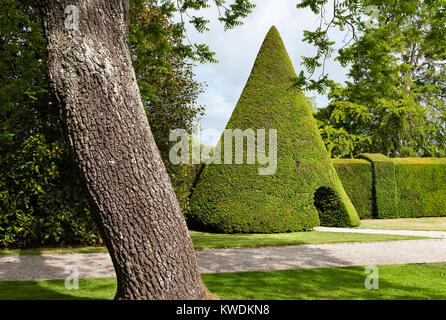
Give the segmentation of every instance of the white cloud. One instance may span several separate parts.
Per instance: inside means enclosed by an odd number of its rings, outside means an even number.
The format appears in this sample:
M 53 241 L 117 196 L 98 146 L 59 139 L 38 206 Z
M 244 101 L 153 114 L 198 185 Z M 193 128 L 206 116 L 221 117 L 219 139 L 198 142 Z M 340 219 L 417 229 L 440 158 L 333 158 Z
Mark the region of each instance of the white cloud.
M 215 51 L 218 64 L 212 64 L 196 65 L 195 70 L 197 81 L 206 82 L 208 86 L 206 92 L 200 96 L 199 101 L 206 106 L 206 116 L 201 120 L 203 129 L 212 128 L 222 131 L 226 125 L 247 80 L 259 49 L 270 27 L 275 24 L 281 35 L 297 73 L 303 69 L 301 56 L 312 56 L 316 51 L 314 47 L 302 42 L 303 30 L 313 30 L 319 23 L 318 18 L 310 11 L 296 8 L 297 0 L 257 0 L 255 10 L 244 21 L 244 25 L 225 32 L 222 24 L 217 21 L 218 15 L 216 8 L 210 8 L 203 11 L 203 15 L 212 22 L 208 25 L 211 30 L 201 34 L 189 27 L 188 32 L 189 38 L 192 43 L 205 43 L 209 45 L 211 50 Z M 337 63 L 331 62 L 327 65 L 326 70 L 334 80 L 341 81 L 345 80 L 345 72 Z M 323 106 L 327 101 L 326 97 L 317 96 L 318 106 Z M 342 35 L 334 33 L 335 40 L 342 41 Z

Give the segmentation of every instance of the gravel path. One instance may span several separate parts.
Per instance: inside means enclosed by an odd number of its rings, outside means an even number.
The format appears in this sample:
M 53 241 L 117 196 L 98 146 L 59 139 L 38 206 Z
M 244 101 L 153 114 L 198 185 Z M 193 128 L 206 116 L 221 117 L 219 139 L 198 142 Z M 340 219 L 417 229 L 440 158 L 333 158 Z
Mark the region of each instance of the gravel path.
M 350 266 L 420 263 L 437 262 L 446 262 L 446 239 L 428 239 L 426 240 L 411 240 L 380 242 L 356 243 L 316 244 L 276 247 L 248 248 L 213 249 L 197 251 L 198 264 L 201 273 L 214 273 L 248 271 L 297 269 L 302 268 L 317 268 Z M 69 266 L 78 266 L 79 278 L 93 278 L 114 277 L 115 275 L 109 255 L 105 253 L 91 253 L 89 254 L 53 254 L 31 255 L 8 255 L 0 256 L 0 281 L 15 280 L 64 279 L 72 272 Z
M 434 238 L 446 238 L 446 231 L 425 231 L 403 230 L 393 230 L 371 229 L 356 229 L 346 228 L 324 227 L 315 227 L 314 230 L 317 231 L 348 233 L 376 234 L 398 235 L 409 236 L 431 237 Z
M 42 254 L 36 255 L 32 254 L 20 255 L 6 255 L 0 256 L 0 281 L 15 280 L 30 280 L 53 279 L 63 279 L 73 273 L 71 266 L 78 267 L 79 278 L 102 278 L 115 277 L 114 268 L 108 253 L 90 253 L 86 254 L 72 253 L 61 253 L 59 254 Z
M 207 250 L 198 252 L 198 259 L 201 273 L 214 273 L 244 271 L 273 270 L 351 266 L 397 264 L 440 262 L 446 262 L 446 239 L 430 239 L 428 240 L 412 240 L 381 242 L 353 243 L 318 244 L 277 247 L 254 248 L 222 249 Z

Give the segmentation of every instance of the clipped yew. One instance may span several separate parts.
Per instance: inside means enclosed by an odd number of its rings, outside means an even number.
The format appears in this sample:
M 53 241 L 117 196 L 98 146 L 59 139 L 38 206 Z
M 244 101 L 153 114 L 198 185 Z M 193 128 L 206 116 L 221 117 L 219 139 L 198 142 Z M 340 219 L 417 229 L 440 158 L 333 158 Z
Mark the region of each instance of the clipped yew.
M 269 149 L 268 133 L 273 129 L 277 130 L 277 168 L 272 175 L 259 175 L 259 169 L 267 167 L 256 159 L 255 164 L 223 164 L 206 164 L 191 196 L 191 209 L 187 219 L 192 226 L 212 231 L 228 233 L 270 233 L 307 230 L 319 225 L 336 226 L 355 226 L 360 223 L 356 211 L 345 192 L 326 150 L 311 111 L 304 95 L 300 90 L 292 89 L 292 79 L 296 74 L 277 29 L 272 27 L 264 40 L 245 87 L 225 129 L 255 130 L 266 129 L 266 146 L 267 154 Z M 224 146 L 224 138 L 219 143 Z M 247 152 L 245 143 L 243 152 Z

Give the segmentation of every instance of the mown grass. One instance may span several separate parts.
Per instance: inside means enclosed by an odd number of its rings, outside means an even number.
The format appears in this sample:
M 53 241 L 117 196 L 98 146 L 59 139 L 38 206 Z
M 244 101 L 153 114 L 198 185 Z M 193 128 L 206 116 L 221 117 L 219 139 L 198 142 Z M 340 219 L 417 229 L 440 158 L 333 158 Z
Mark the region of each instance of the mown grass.
M 4 249 L 0 250 L 0 255 L 15 254 L 46 254 L 69 253 L 93 253 L 108 252 L 107 247 L 61 247 L 57 248 L 38 248 L 16 249 Z
M 366 277 L 370 275 L 366 273 L 364 267 L 351 267 L 252 272 L 217 274 L 207 274 L 202 276 L 207 287 L 215 294 L 224 299 L 262 300 L 267 299 L 293 300 L 360 299 L 381 300 L 379 299 L 446 300 L 446 263 L 427 264 L 393 265 L 379 266 L 379 289 L 369 290 L 365 288 Z M 46 299 L 50 300 L 79 299 L 113 299 L 116 289 L 116 281 L 113 277 L 108 279 L 79 279 L 79 289 L 65 289 L 64 280 L 38 281 L 12 281 L 0 282 L 0 300 L 31 299 L 35 300 Z
M 381 241 L 407 240 L 426 239 L 423 237 L 406 236 L 392 235 L 382 235 L 347 233 L 321 232 L 316 231 L 272 234 L 217 234 L 194 231 L 190 231 L 191 236 L 195 249 L 240 247 L 251 247 L 274 246 L 325 243 L 358 242 Z M 62 248 L 36 248 L 17 250 L 6 249 L 0 250 L 0 255 L 11 254 L 26 254 L 71 253 L 89 253 L 108 252 L 105 247 L 66 247 Z
M 359 228 L 364 229 L 378 229 L 401 230 L 413 230 L 436 231 L 446 231 L 446 217 L 424 217 L 422 218 L 409 218 L 387 219 L 372 219 L 362 220 Z
M 217 234 L 191 231 L 192 240 L 196 249 L 214 248 L 245 247 L 279 246 L 290 245 L 325 243 L 358 242 L 381 241 L 406 240 L 421 239 L 420 237 L 399 236 L 387 235 L 374 235 L 368 234 L 346 233 L 324 232 L 315 231 L 307 232 L 280 233 L 278 234 Z
M 219 274 L 203 275 L 203 279 L 209 289 L 215 294 L 224 299 L 264 299 L 297 300 L 301 299 L 322 300 L 334 300 L 341 299 L 354 300 L 358 299 L 377 300 L 404 300 L 408 299 L 419 300 L 446 299 L 446 263 L 431 264 L 390 265 L 378 267 L 379 281 L 379 289 L 368 290 L 365 285 L 366 279 L 369 275 L 365 271 L 365 267 L 352 267 L 317 269 L 309 269 Z
M 78 289 L 65 289 L 65 280 L 54 280 L 24 281 L 4 281 L 0 282 L 0 300 L 108 300 L 113 299 L 116 292 L 116 278 L 104 278 L 102 279 L 79 279 L 78 285 Z

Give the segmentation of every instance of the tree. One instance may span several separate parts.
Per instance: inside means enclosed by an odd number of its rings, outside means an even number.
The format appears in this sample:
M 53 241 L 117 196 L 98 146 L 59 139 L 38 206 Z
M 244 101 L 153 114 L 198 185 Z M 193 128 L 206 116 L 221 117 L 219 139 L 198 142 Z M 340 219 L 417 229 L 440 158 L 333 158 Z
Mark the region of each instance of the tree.
M 73 155 L 87 189 L 91 205 L 103 238 L 109 250 L 116 271 L 118 284 L 116 299 L 198 299 L 204 296 L 191 239 L 167 174 L 149 126 L 140 95 L 128 45 L 128 24 L 129 0 L 112 0 L 105 2 L 89 0 L 66 1 L 50 0 L 35 0 L 42 14 L 47 44 L 47 65 L 52 90 L 63 114 L 63 121 L 70 143 Z M 184 1 L 190 5 L 195 1 Z M 221 6 L 224 1 L 216 1 Z
M 183 213 L 188 209 L 189 195 L 198 166 L 189 164 L 172 165 L 169 160 L 169 150 L 173 143 L 169 141 L 169 134 L 171 130 L 182 128 L 192 135 L 193 125 L 204 113 L 204 107 L 197 103 L 198 95 L 203 92 L 203 85 L 194 79 L 193 66 L 192 62 L 197 57 L 183 51 L 184 34 L 178 31 L 179 27 L 168 18 L 171 9 L 160 7 L 153 1 L 139 1 L 131 0 L 130 4 L 129 19 L 129 40 L 133 63 L 142 99 L 153 135 L 170 178 Z M 202 62 L 211 62 L 204 57 L 201 57 Z
M 0 119 L 1 124 L 0 137 L 0 246 L 28 246 L 78 244 L 92 244 L 100 240 L 90 213 L 90 209 L 71 158 L 68 144 L 63 134 L 59 111 L 55 100 L 50 92 L 46 67 L 45 42 L 39 13 L 28 1 L 0 0 L 1 62 Z M 195 80 L 190 60 L 200 57 L 192 50 L 184 50 L 182 28 L 169 20 L 168 15 L 171 9 L 155 6 L 153 1 L 131 0 L 129 14 L 130 50 L 143 102 L 154 136 L 182 209 L 187 209 L 189 191 L 197 167 L 190 165 L 171 166 L 168 161 L 168 137 L 171 129 L 182 128 L 192 132 L 192 123 L 200 117 L 204 108 L 196 103 L 203 86 Z M 209 61 L 203 56 L 201 61 Z
M 128 1 L 115 0 L 104 2 L 80 0 L 67 2 L 51 1 L 37 1 L 42 14 L 47 42 L 48 66 L 51 87 L 63 113 L 65 125 L 75 160 L 87 188 L 91 206 L 103 239 L 109 250 L 116 272 L 118 284 L 116 299 L 199 299 L 204 297 L 191 240 L 168 176 L 153 138 L 141 100 L 128 46 Z
M 315 31 L 304 31 L 304 39 L 318 48 L 317 54 L 313 57 L 305 57 L 303 62 L 311 76 L 306 78 L 302 72 L 296 79 L 295 85 L 321 92 L 328 88 L 330 101 L 329 105 L 316 113 L 327 148 L 336 156 L 350 156 L 364 152 L 379 152 L 391 156 L 446 156 L 446 94 L 446 21 L 445 0 L 408 0 L 402 1 L 388 0 L 384 1 L 366 0 L 329 1 L 325 0 L 304 0 L 297 7 L 302 8 L 308 7 L 321 18 L 321 25 Z M 337 84 L 330 80 L 324 70 L 327 60 L 334 52 L 338 53 L 335 59 L 344 67 L 349 68 L 348 79 L 344 85 Z M 345 32 L 344 42 L 340 45 L 329 39 L 329 31 L 334 28 Z M 318 68 L 322 68 L 322 72 L 316 80 L 312 76 Z

